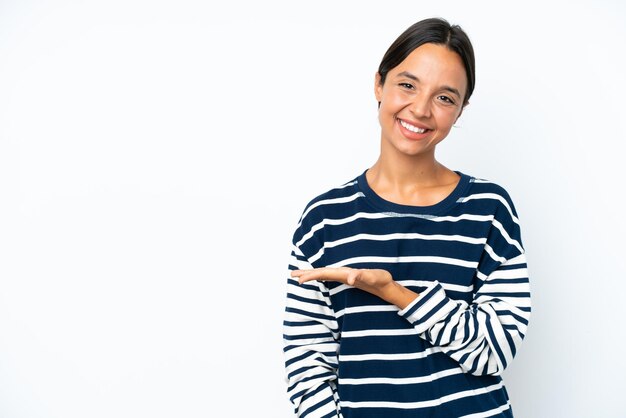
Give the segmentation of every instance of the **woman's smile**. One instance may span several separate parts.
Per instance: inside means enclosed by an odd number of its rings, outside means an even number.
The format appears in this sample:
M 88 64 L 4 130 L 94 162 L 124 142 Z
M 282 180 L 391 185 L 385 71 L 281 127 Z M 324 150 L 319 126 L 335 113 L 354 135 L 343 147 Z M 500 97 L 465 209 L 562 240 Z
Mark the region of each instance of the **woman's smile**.
M 420 140 L 426 137 L 426 135 L 432 130 L 422 124 L 415 122 L 410 122 L 400 118 L 396 118 L 400 130 L 403 135 L 409 139 L 414 140 Z

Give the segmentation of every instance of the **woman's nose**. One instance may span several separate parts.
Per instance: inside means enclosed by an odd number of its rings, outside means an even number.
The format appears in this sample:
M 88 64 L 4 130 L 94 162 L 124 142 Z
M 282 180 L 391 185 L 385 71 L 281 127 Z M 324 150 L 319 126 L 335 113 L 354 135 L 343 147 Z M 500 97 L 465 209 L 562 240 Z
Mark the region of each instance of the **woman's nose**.
M 417 117 L 429 118 L 431 115 L 431 103 L 427 95 L 421 95 L 417 94 L 414 98 L 411 104 L 410 109 L 413 114 Z

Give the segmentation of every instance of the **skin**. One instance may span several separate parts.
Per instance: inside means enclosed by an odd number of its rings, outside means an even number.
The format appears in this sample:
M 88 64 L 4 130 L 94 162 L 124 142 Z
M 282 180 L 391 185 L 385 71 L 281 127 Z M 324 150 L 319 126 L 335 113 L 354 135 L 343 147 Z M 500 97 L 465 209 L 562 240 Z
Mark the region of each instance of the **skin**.
M 467 78 L 463 63 L 458 54 L 441 45 L 428 43 L 413 50 L 406 59 L 388 73 L 384 84 L 380 83 L 380 73 L 375 76 L 375 98 L 380 103 L 379 120 L 381 127 L 381 144 L 379 159 L 366 173 L 367 182 L 380 197 L 395 203 L 416 206 L 431 206 L 443 200 L 454 190 L 460 178 L 456 173 L 439 163 L 435 158 L 436 145 L 446 138 L 454 124 L 458 119 L 467 103 L 464 97 L 467 86 Z M 380 269 L 358 269 L 347 267 L 335 268 L 321 268 L 291 271 L 291 276 L 298 279 L 301 284 L 313 280 L 342 282 L 368 292 L 404 310 L 419 295 L 395 281 L 388 271 Z M 428 130 L 422 134 L 416 134 L 402 127 L 400 121 Z

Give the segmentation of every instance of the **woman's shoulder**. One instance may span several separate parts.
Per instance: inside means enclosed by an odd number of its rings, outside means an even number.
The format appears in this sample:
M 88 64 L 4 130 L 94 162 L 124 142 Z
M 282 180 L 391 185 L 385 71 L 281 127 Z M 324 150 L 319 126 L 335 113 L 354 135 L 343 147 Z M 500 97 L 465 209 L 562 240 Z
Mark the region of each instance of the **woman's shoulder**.
M 313 206 L 330 203 L 355 195 L 359 191 L 357 185 L 359 176 L 355 176 L 349 180 L 344 181 L 324 190 L 323 192 L 316 194 L 313 198 L 309 200 L 305 207 L 305 210 Z
M 517 222 L 517 212 L 512 198 L 508 190 L 502 184 L 486 178 L 469 175 L 469 186 L 464 196 L 458 200 L 461 202 L 469 204 L 471 206 L 491 207 L 490 211 L 506 212 Z
M 318 217 L 323 216 L 324 209 L 335 207 L 340 204 L 349 202 L 361 196 L 362 194 L 358 187 L 358 182 L 359 174 L 326 189 L 323 192 L 315 194 L 306 204 L 302 213 L 301 220 L 307 217 Z
M 468 195 L 479 194 L 487 194 L 496 195 L 501 197 L 512 203 L 510 195 L 506 188 L 501 184 L 492 180 L 467 174 L 466 174 L 469 178 L 469 182 L 470 186 L 468 189 Z

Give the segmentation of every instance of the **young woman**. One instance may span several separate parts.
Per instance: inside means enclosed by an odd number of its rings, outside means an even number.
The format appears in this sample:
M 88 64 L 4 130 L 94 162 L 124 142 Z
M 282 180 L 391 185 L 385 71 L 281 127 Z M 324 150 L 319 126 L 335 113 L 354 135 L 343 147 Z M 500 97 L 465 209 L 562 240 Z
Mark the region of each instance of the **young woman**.
M 460 116 L 474 89 L 474 57 L 472 45 L 463 30 L 441 19 L 425 19 L 408 28 L 386 51 L 375 78 L 375 95 L 378 102 L 381 137 L 380 155 L 375 164 L 356 177 L 308 202 L 293 236 L 284 331 L 288 392 L 299 417 L 512 417 L 512 410 L 500 374 L 512 360 L 526 332 L 531 309 L 528 276 L 518 217 L 508 193 L 495 183 L 449 169 L 435 159 L 435 150 Z

